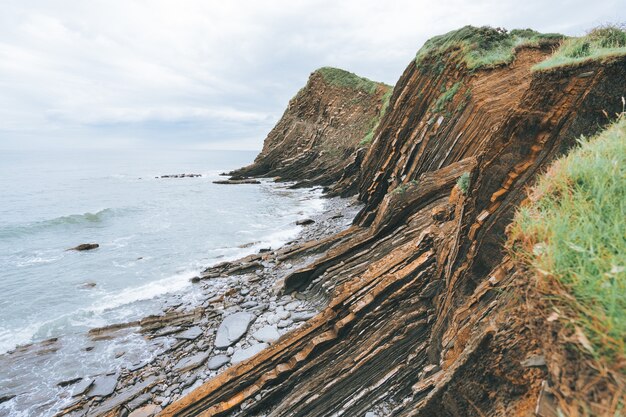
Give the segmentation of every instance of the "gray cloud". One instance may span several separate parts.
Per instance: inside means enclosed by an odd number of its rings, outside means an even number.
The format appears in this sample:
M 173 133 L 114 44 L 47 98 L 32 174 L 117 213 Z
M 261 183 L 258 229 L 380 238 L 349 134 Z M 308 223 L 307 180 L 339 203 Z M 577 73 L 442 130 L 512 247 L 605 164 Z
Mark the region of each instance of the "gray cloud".
M 545 2 L 536 0 L 422 1 L 274 1 L 260 2 L 250 1 L 96 0 L 87 2 L 78 0 L 5 0 L 0 18 L 0 148 L 62 146 L 82 147 L 105 146 L 184 146 L 208 148 L 260 148 L 264 136 L 279 117 L 290 97 L 303 85 L 312 69 L 326 65 L 341 67 L 373 79 L 394 83 L 425 39 L 467 24 L 531 28 L 574 35 L 602 22 L 626 20 L 626 11 L 621 0 Z

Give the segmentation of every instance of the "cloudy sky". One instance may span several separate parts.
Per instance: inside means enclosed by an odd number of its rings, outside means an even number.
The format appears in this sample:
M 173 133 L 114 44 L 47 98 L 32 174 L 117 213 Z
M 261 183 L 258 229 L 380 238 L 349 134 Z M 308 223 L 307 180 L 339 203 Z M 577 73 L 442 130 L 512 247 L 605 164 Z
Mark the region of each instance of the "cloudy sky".
M 145 147 L 237 149 L 259 149 L 265 136 L 282 113 L 288 101 L 306 81 L 311 70 L 323 66 L 337 66 L 369 78 L 393 84 L 426 39 L 467 24 L 525 28 L 576 35 L 597 24 L 626 21 L 625 0 L 580 0 L 547 2 L 543 0 L 374 0 L 231 1 L 187 0 L 0 0 L 0 149 Z

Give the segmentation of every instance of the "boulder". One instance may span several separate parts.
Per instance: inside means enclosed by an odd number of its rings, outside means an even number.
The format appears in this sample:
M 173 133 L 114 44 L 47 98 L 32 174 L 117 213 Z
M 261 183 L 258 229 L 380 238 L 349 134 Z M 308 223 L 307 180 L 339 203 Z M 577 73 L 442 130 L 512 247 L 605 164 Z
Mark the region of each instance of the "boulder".
M 252 357 L 260 352 L 269 346 L 267 343 L 260 343 L 251 346 L 245 349 L 239 349 L 235 351 L 231 359 L 231 364 L 236 364 Z
M 69 250 L 82 251 L 86 251 L 95 249 L 99 247 L 99 244 L 95 243 L 82 243 L 84 244 L 79 244 L 79 245 L 72 248 L 67 249 L 69 252 Z
M 277 330 L 277 327 L 269 325 L 261 328 L 252 334 L 253 337 L 260 342 L 271 343 L 277 340 L 280 336 Z
M 105 397 L 110 395 L 114 392 L 118 382 L 118 374 L 112 375 L 105 375 L 98 377 L 94 380 L 92 385 L 87 394 L 90 397 Z M 74 393 L 76 396 L 76 391 Z
M 221 349 L 227 348 L 228 347 L 240 340 L 247 331 L 254 320 L 256 316 L 254 314 L 245 312 L 239 312 L 228 316 L 223 320 L 218 329 L 215 340 L 215 347 Z

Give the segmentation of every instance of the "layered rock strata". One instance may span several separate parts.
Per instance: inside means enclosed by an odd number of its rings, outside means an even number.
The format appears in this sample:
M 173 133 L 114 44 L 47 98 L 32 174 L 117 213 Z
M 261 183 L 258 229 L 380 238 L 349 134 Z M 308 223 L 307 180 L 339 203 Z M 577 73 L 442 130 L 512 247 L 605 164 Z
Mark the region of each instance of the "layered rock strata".
M 324 255 L 285 277 L 283 290 L 288 293 L 306 292 L 327 301 L 327 307 L 303 325 L 257 355 L 238 364 L 165 409 L 162 416 L 362 416 L 369 412 L 379 416 L 556 416 L 557 408 L 600 416 L 611 406 L 598 387 L 615 384 L 599 371 L 588 371 L 582 380 L 558 368 L 540 330 L 550 329 L 527 315 L 528 304 L 534 304 L 525 272 L 509 259 L 503 248 L 506 228 L 534 178 L 555 158 L 567 151 L 581 134 L 590 135 L 610 120 L 606 117 L 622 110 L 621 96 L 626 96 L 626 58 L 622 56 L 544 71 L 533 71 L 532 66 L 549 56 L 555 44 L 518 47 L 511 63 L 469 70 L 458 56 L 463 52 L 453 48 L 444 56 L 426 57 L 418 65 L 412 61 L 394 88 L 389 107 L 373 137 L 373 141 L 356 172 L 356 181 L 341 184 L 356 188 L 365 206 L 350 229 L 311 245 L 320 247 Z
M 312 73 L 307 83 L 289 103 L 288 107 L 277 124 L 268 135 L 264 142 L 263 148 L 253 164 L 230 173 L 234 181 L 247 177 L 277 177 L 282 180 L 297 181 L 299 186 L 323 185 L 327 187 L 343 177 L 354 177 L 362 152 L 356 152 L 361 143 L 376 126 L 385 107 L 391 87 L 382 83 L 373 82 L 342 70 L 333 68 L 322 68 Z

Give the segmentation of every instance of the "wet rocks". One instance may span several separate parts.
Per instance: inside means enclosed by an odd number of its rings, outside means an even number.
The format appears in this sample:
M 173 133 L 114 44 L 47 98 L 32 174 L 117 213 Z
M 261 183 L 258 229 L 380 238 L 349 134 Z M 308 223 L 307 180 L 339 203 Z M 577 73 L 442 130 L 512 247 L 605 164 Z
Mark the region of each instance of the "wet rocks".
M 12 394 L 2 395 L 0 393 L 0 404 L 4 403 L 5 402 L 9 401 L 15 397 L 16 396 Z
M 88 397 L 97 397 L 95 396 L 103 397 L 111 395 L 114 392 L 117 385 L 119 376 L 116 374 L 112 375 L 106 375 L 98 377 L 93 381 L 93 384 L 87 393 Z
M 256 317 L 254 314 L 243 312 L 239 312 L 226 317 L 219 326 L 215 340 L 215 347 L 221 349 L 227 348 L 241 339 L 243 335 L 247 332 L 250 326 Z
M 215 184 L 258 184 L 262 183 L 258 180 L 252 179 L 230 179 L 226 180 L 218 180 L 212 182 Z
M 94 381 L 93 379 L 84 379 L 77 383 L 74 387 L 72 395 L 74 396 L 78 396 L 84 394 L 92 385 Z
M 156 178 L 160 178 L 164 179 L 171 178 L 194 178 L 203 176 L 200 174 L 189 174 L 184 173 L 180 174 L 170 174 L 162 175 L 159 177 L 154 177 Z
M 166 408 L 186 394 L 227 369 L 259 353 L 281 336 L 303 324 L 289 319 L 294 314 L 298 317 L 317 310 L 318 306 L 305 296 L 280 295 L 277 283 L 286 272 L 302 266 L 304 262 L 316 253 L 309 254 L 300 237 L 286 246 L 261 254 L 254 254 L 235 261 L 223 262 L 208 269 L 193 289 L 199 300 L 197 305 L 181 297 L 174 296 L 165 300 L 162 313 L 131 322 L 115 324 L 93 330 L 89 333 L 91 348 L 101 352 L 99 344 L 138 332 L 150 344 L 157 347 L 157 355 L 150 357 L 137 356 L 123 346 L 127 359 L 120 372 L 114 391 L 109 396 L 92 396 L 90 390 L 94 389 L 94 379 L 103 377 L 88 377 L 59 389 L 65 389 L 73 395 L 72 402 L 63 404 L 66 412 L 76 412 L 80 415 L 116 415 L 125 416 L 148 405 Z M 315 224 L 302 230 L 302 235 L 306 234 L 306 239 L 323 237 L 330 231 L 340 231 L 344 223 L 329 221 L 334 211 L 315 217 Z M 328 199 L 328 206 L 345 210 L 346 204 L 343 200 Z M 119 347 L 110 351 L 112 362 L 116 352 L 122 352 Z M 206 279 L 209 273 L 213 279 Z
M 83 243 L 71 248 L 67 249 L 67 251 L 73 250 L 76 251 L 86 251 L 95 249 L 99 247 L 99 243 Z

